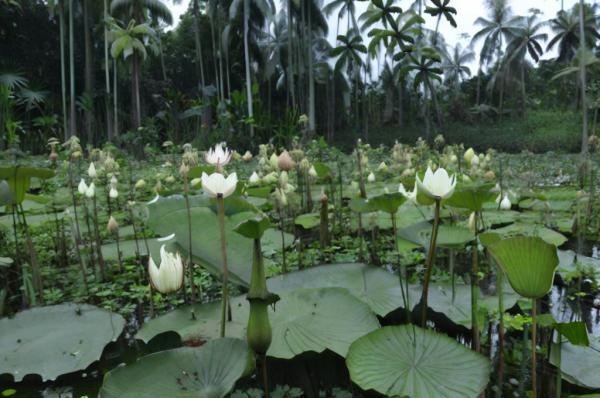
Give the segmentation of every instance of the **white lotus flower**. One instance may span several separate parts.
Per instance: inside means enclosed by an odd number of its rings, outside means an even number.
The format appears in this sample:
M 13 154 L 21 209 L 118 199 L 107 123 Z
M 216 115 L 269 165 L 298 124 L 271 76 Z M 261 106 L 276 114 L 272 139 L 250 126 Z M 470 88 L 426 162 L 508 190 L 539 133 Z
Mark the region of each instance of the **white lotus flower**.
M 500 203 L 500 209 L 505 210 L 510 210 L 512 206 L 512 204 L 508 196 L 506 194 Z
M 85 196 L 88 198 L 93 198 L 95 195 L 95 184 L 92 182 L 87 188 L 85 192 Z
M 205 158 L 206 162 L 212 165 L 219 166 L 223 166 L 227 165 L 230 161 L 232 156 L 232 153 L 227 147 L 223 148 L 224 143 L 216 144 L 214 148 L 210 148 L 208 152 L 206 153 Z
M 416 183 L 412 192 L 407 191 L 402 183 L 400 183 L 399 188 L 399 192 L 404 196 L 410 201 L 414 203 L 417 203 L 417 187 Z
M 316 170 L 312 164 L 308 172 L 309 176 L 315 178 L 319 175 L 318 174 Z
M 464 160 L 468 163 L 472 163 L 471 162 L 476 155 L 474 150 L 472 149 L 474 148 L 468 148 L 465 152 L 463 156 Z
M 417 175 L 416 179 L 416 183 L 418 187 L 418 190 L 422 192 L 429 197 L 435 199 L 447 199 L 453 195 L 456 184 L 456 179 L 454 175 L 450 177 L 445 169 L 440 167 L 435 172 L 432 172 L 431 168 L 428 168 L 422 181 Z
M 97 172 L 95 166 L 93 162 L 90 163 L 90 164 L 87 172 L 89 177 L 92 178 L 96 178 L 97 174 Z
M 480 165 L 479 164 L 480 160 L 478 156 L 474 156 L 471 161 L 471 165 L 474 166 Z
M 165 294 L 174 292 L 178 290 L 182 287 L 184 278 L 184 267 L 179 253 L 174 254 L 170 253 L 165 250 L 165 245 L 162 245 L 160 251 L 161 262 L 160 263 L 160 267 L 157 267 L 151 255 L 149 258 L 148 269 L 151 284 L 154 288 L 161 293 Z
M 116 199 L 118 196 L 118 192 L 116 188 L 112 187 L 111 187 L 109 191 L 109 197 L 112 199 Z
M 86 192 L 88 187 L 84 179 L 82 178 L 78 186 L 78 192 L 82 195 L 84 195 Z
M 250 177 L 249 180 L 249 182 L 251 185 L 255 185 L 259 184 L 260 180 L 260 178 L 256 172 L 255 170 Z
M 376 179 L 374 173 L 372 172 L 368 175 L 367 180 L 369 182 L 375 182 Z
M 236 173 L 232 173 L 226 179 L 221 173 L 215 172 L 210 175 L 210 176 L 205 173 L 202 174 L 202 185 L 203 189 L 210 197 L 214 197 L 221 196 L 225 198 L 231 195 L 235 191 L 237 184 L 237 177 Z
M 378 166 L 377 171 L 380 172 L 386 172 L 388 171 L 388 167 L 385 162 L 381 162 Z

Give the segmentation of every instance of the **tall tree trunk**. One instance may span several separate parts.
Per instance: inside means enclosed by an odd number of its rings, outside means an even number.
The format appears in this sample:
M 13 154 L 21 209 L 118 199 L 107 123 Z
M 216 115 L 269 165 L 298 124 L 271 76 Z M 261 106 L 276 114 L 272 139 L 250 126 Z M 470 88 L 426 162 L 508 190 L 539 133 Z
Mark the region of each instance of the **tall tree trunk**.
M 287 8 L 288 16 L 287 14 L 288 30 L 288 40 L 287 44 L 288 50 L 288 89 L 290 94 L 292 107 L 294 110 L 296 107 L 296 100 L 294 82 L 294 76 L 293 53 L 292 45 L 293 39 L 293 33 L 294 31 L 292 17 L 292 0 L 288 0 L 287 4 Z
M 90 102 L 91 109 L 86 106 L 84 110 L 85 120 L 85 126 L 88 144 L 93 145 L 94 143 L 93 125 L 94 105 L 94 71 L 93 52 L 90 25 L 90 0 L 83 0 L 83 12 L 84 32 L 85 54 L 85 92 Z
M 248 40 L 249 29 L 250 7 L 250 0 L 244 0 L 243 6 L 244 8 L 244 16 L 243 14 L 244 22 L 243 32 L 245 64 L 246 86 L 247 101 L 248 111 L 248 117 L 252 119 L 253 117 L 252 80 L 251 82 L 250 66 L 249 47 Z M 253 137 L 254 135 L 254 127 L 252 122 L 250 125 L 250 136 Z
M 521 76 L 522 106 L 522 112 L 523 118 L 526 118 L 527 110 L 526 92 L 525 81 L 525 63 L 523 59 L 523 63 L 521 66 Z
M 580 80 L 581 92 L 582 114 L 582 137 L 581 152 L 584 162 L 586 159 L 589 151 L 588 144 L 588 129 L 586 91 L 586 66 L 584 61 L 585 41 L 584 18 L 584 0 L 579 0 L 579 19 L 580 47 L 581 58 L 580 63 Z
M 211 20 L 211 36 L 213 55 L 214 80 L 214 85 L 217 90 L 220 102 L 223 100 L 223 94 L 219 90 L 220 86 L 219 85 L 219 73 L 218 62 L 217 60 L 219 56 L 219 49 L 218 49 L 215 37 L 215 25 L 219 24 L 218 23 L 219 15 L 218 5 L 213 13 L 213 17 Z
M 103 21 L 104 31 L 104 50 L 105 72 L 105 103 L 106 123 L 108 140 L 111 141 L 114 135 L 113 131 L 111 109 L 110 103 L 111 97 L 110 67 L 109 66 L 109 50 L 108 29 L 107 25 L 109 16 L 108 11 L 108 0 L 104 0 L 104 17 Z
M 398 96 L 398 115 L 397 113 L 398 119 L 398 126 L 401 127 L 403 126 L 403 90 L 404 86 L 402 80 L 399 81 Z
M 309 121 L 308 130 L 309 136 L 313 136 L 315 132 L 316 126 L 315 103 L 315 97 L 314 76 L 313 65 L 312 42 L 312 20 L 310 7 L 309 5 L 307 11 L 308 27 L 306 35 L 307 47 L 308 77 L 309 75 L 309 95 L 308 99 L 309 105 L 308 109 L 309 117 Z
M 132 119 L 133 129 L 137 130 L 137 128 L 141 126 L 141 107 L 140 103 L 139 82 L 139 75 L 140 71 L 139 64 L 139 59 L 138 54 L 134 52 L 132 55 Z
M 113 127 L 114 135 L 117 136 L 119 135 L 118 111 L 118 92 L 117 88 L 118 78 L 117 80 L 118 75 L 117 60 L 113 58 L 113 109 L 114 123 Z
M 69 0 L 69 56 L 70 90 L 70 116 L 69 135 L 72 136 L 76 135 L 77 124 L 76 111 L 75 92 L 74 49 L 74 7 L 73 0 Z
M 64 15 L 65 12 L 64 7 L 64 0 L 60 0 L 58 4 L 59 14 L 59 23 L 60 45 L 61 69 L 61 93 L 62 107 L 63 129 L 63 135 L 65 140 L 67 140 L 69 135 L 68 126 L 68 119 L 66 85 L 66 76 L 65 53 L 65 43 L 64 32 L 65 28 Z
M 167 76 L 164 58 L 164 56 L 161 37 L 161 32 L 157 29 L 156 33 L 156 37 L 158 45 L 161 68 L 162 76 L 163 81 L 167 81 Z
M 203 62 L 201 41 L 200 36 L 199 17 L 200 19 L 199 10 L 199 0 L 193 0 L 194 29 L 194 35 L 196 56 L 196 60 L 197 74 L 199 78 L 199 84 L 202 90 L 205 86 L 205 82 Z
M 477 81 L 476 100 L 476 105 L 480 105 L 481 95 L 481 76 L 482 72 L 481 68 L 481 64 L 480 63 L 478 70 L 477 77 Z

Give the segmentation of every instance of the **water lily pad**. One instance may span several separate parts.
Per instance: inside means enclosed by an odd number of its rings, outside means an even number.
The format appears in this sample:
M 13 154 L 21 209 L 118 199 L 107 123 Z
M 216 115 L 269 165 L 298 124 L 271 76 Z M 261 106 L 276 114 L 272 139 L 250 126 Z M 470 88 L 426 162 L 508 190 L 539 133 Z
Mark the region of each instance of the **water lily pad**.
M 216 274 L 222 274 L 222 261 L 219 224 L 215 204 L 207 197 L 199 195 L 190 197 L 190 209 L 192 225 L 192 252 L 195 262 L 202 265 L 209 271 Z M 252 241 L 235 232 L 234 228 L 241 222 L 256 217 L 258 210 L 252 205 L 239 197 L 230 197 L 225 200 L 225 224 L 229 273 L 230 278 L 235 282 L 244 285 L 249 284 L 250 279 L 252 251 Z M 184 198 L 178 195 L 165 198 L 161 198 L 148 206 L 150 213 L 148 224 L 156 233 L 165 236 L 175 234 L 176 242 L 181 248 L 183 252 L 189 252 L 188 219 Z M 274 229 L 267 229 L 264 234 L 262 241 L 263 251 L 276 250 L 281 250 L 281 232 Z M 290 244 L 294 241 L 292 235 L 284 234 L 286 244 Z
M 181 398 L 201 397 L 208 398 L 222 398 L 230 392 L 239 379 L 250 372 L 254 363 L 253 356 L 245 342 L 238 339 L 224 338 L 208 342 L 200 347 L 184 347 L 155 353 L 143 357 L 133 364 L 114 369 L 106 375 L 100 394 L 100 398 L 151 398 L 158 397 Z
M 55 306 L 39 307 L 18 313 L 14 318 L 0 318 L 0 374 L 7 373 L 12 375 L 17 383 L 27 374 L 38 374 L 44 380 L 53 380 L 61 375 L 85 369 L 93 362 L 99 359 L 106 344 L 117 339 L 124 327 L 125 321 L 121 316 L 90 305 L 63 304 Z
M 600 389 L 600 374 L 598 370 L 600 367 L 600 337 L 590 338 L 590 347 L 577 346 L 567 342 L 562 342 L 561 359 L 560 366 L 564 379 L 572 383 L 591 389 Z M 550 357 L 550 362 L 556 366 L 557 361 L 556 354 L 558 345 L 554 345 L 552 350 L 553 354 Z
M 345 288 L 324 288 L 322 289 L 298 289 L 279 293 L 281 299 L 274 308 L 270 307 L 269 316 L 272 327 L 272 342 L 267 355 L 274 357 L 288 359 L 307 351 L 320 352 L 328 349 L 344 357 L 350 344 L 359 337 L 379 327 L 379 322 L 368 306 L 350 294 Z M 162 316 L 149 321 L 141 328 L 136 337 L 147 342 L 159 333 L 175 330 L 184 340 L 207 340 L 215 338 L 219 335 L 220 316 L 220 302 L 181 307 Z M 239 296 L 231 299 L 232 321 L 227 323 L 226 335 L 232 337 L 245 338 L 245 331 L 248 318 L 249 306 L 245 297 Z
M 456 398 L 477 397 L 486 387 L 490 371 L 490 361 L 482 355 L 478 354 L 445 335 L 411 325 L 384 327 L 360 338 L 351 345 L 346 361 L 352 381 L 365 390 L 374 390 L 386 396 L 393 396 L 417 398 Z
M 567 241 L 566 237 L 560 233 L 543 226 L 535 224 L 527 224 L 519 222 L 492 231 L 496 232 L 504 237 L 510 237 L 520 235 L 539 237 L 548 243 L 556 246 L 560 246 Z

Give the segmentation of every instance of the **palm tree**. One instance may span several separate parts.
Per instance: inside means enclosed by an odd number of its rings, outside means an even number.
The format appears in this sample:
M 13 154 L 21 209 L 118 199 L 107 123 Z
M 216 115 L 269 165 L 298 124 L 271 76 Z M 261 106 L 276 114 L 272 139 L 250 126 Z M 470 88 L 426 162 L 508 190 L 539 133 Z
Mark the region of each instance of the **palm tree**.
M 132 92 L 134 108 L 132 109 L 133 119 L 133 126 L 136 128 L 141 125 L 141 113 L 139 91 L 140 56 L 143 61 L 147 56 L 147 44 L 156 54 L 157 50 L 153 43 L 156 39 L 154 30 L 148 24 L 136 24 L 133 18 L 124 29 L 117 21 L 112 23 L 111 38 L 112 36 L 111 54 L 113 58 L 123 57 L 123 60 L 131 59 L 132 81 Z
M 75 87 L 74 44 L 74 7 L 73 0 L 69 0 L 69 61 L 70 83 L 70 115 L 69 136 L 76 136 L 76 110 L 75 91 Z
M 65 21 L 64 23 L 65 13 L 64 0 L 49 0 L 48 5 L 51 15 L 54 15 L 55 11 L 58 15 L 59 21 L 59 35 L 61 67 L 61 90 L 63 129 L 63 134 L 65 141 L 68 137 L 68 129 L 67 106 L 65 63 L 65 44 L 64 39 Z
M 424 13 L 427 13 L 434 17 L 437 17 L 435 32 L 433 38 L 433 46 L 435 46 L 437 41 L 438 31 L 440 21 L 442 16 L 455 28 L 457 27 L 456 21 L 453 16 L 457 14 L 457 10 L 453 7 L 449 6 L 450 0 L 431 0 L 434 6 L 435 7 L 431 7 L 427 6 Z
M 453 84 L 455 95 L 459 94 L 460 90 L 460 84 L 463 79 L 471 76 L 471 70 L 467 65 L 475 59 L 475 54 L 471 48 L 463 48 L 458 42 L 451 50 L 451 52 L 444 51 L 441 53 L 442 59 L 442 68 L 446 73 L 446 82 Z
M 483 64 L 489 64 L 494 58 L 494 54 L 499 60 L 504 40 L 510 35 L 511 27 L 509 23 L 512 12 L 507 0 L 486 0 L 486 5 L 490 10 L 488 18 L 480 17 L 474 23 L 482 27 L 472 38 L 472 43 L 476 43 L 483 39 L 483 45 L 480 54 L 477 85 L 477 106 L 480 102 L 480 83 Z M 497 64 L 499 69 L 500 63 Z
M 105 73 L 105 104 L 106 122 L 108 141 L 112 140 L 114 135 L 111 111 L 110 103 L 111 95 L 110 69 L 109 64 L 109 15 L 108 0 L 104 0 L 103 5 L 103 19 L 104 41 L 104 51 Z
M 111 48 L 111 53 L 114 59 L 122 54 L 125 60 L 131 56 L 132 79 L 132 128 L 137 129 L 141 124 L 141 108 L 139 91 L 140 87 L 139 83 L 140 73 L 140 61 L 139 57 L 141 54 L 145 60 L 147 53 L 143 42 L 149 38 L 155 38 L 156 34 L 154 30 L 144 23 L 149 20 L 160 21 L 170 24 L 172 23 L 172 16 L 168 7 L 160 0 L 112 0 L 110 9 L 111 15 L 117 17 L 121 16 L 126 21 L 134 20 L 134 23 L 129 22 L 125 30 L 117 24 L 112 24 L 115 28 L 113 34 L 117 36 Z M 120 42 L 115 49 L 115 42 Z M 118 53 L 117 57 L 114 53 Z
M 347 32 L 351 29 L 350 25 L 350 21 L 352 21 L 352 28 L 358 31 L 358 24 L 356 18 L 356 13 L 355 4 L 354 0 L 330 0 L 332 1 L 323 7 L 323 12 L 326 16 L 330 16 L 335 10 L 339 8 L 338 13 L 338 21 L 345 16 L 347 16 Z
M 361 35 L 356 30 L 351 30 L 348 35 L 339 35 L 337 38 L 339 45 L 330 51 L 330 57 L 338 57 L 335 66 L 335 71 L 340 71 L 345 70 L 349 78 L 353 75 L 355 83 L 354 86 L 355 94 L 358 94 L 358 81 L 360 77 L 360 73 L 363 62 L 361 54 L 367 54 L 367 47 L 363 44 Z M 355 112 L 355 116 L 358 116 L 358 112 Z M 355 104 L 357 106 L 357 100 Z
M 581 19 L 579 13 L 580 6 L 576 5 L 569 11 L 559 11 L 554 19 L 550 19 L 549 24 L 555 36 L 547 43 L 546 52 L 552 49 L 558 44 L 558 53 L 557 62 L 570 62 L 580 46 L 580 35 L 582 34 L 586 37 L 585 42 L 587 47 L 593 48 L 596 40 L 600 39 L 600 35 L 594 13 L 587 7 L 583 6 L 582 10 L 584 15 Z M 580 20 L 583 20 L 582 29 L 580 29 Z
M 517 17 L 513 19 L 512 23 L 515 27 L 511 29 L 511 38 L 508 44 L 506 53 L 508 57 L 506 64 L 510 65 L 514 61 L 518 61 L 518 66 L 520 71 L 522 98 L 522 106 L 523 116 L 526 116 L 526 100 L 525 77 L 525 70 L 527 63 L 526 58 L 528 54 L 536 64 L 543 53 L 542 45 L 539 43 L 547 40 L 547 34 L 539 32 L 543 29 L 545 22 L 537 22 L 537 15 L 534 14 L 527 17 Z

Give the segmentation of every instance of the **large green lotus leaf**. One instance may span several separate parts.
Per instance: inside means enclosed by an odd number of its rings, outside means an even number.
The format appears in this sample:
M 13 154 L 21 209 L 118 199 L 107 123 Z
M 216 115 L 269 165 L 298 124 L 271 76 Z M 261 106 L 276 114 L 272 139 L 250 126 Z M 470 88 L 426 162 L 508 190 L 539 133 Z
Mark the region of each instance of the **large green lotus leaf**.
M 507 275 L 510 283 L 514 290 L 521 295 L 528 298 L 540 298 L 550 291 L 559 262 L 555 246 L 545 242 L 541 238 L 521 236 L 502 240 L 487 247 L 492 256 Z
M 148 255 L 144 239 L 138 238 L 137 246 L 135 240 L 125 240 L 119 242 L 119 249 L 120 249 L 122 258 L 134 257 L 138 247 L 139 246 L 140 255 L 144 256 Z M 104 259 L 108 260 L 117 261 L 118 257 L 116 241 L 102 245 L 102 251 Z M 167 242 L 160 242 L 155 239 L 147 238 L 147 244 L 154 261 L 160 261 L 160 247 Z
M 384 316 L 396 309 L 403 306 L 403 302 L 398 277 L 380 268 L 357 263 L 349 263 L 347 264 L 335 264 L 318 266 L 299 271 L 272 277 L 267 280 L 269 290 L 276 293 L 301 288 L 311 288 L 340 287 L 345 288 L 353 295 L 370 306 L 373 311 L 380 316 Z M 415 300 L 420 297 L 420 292 L 412 298 L 411 303 L 416 304 Z
M 208 342 L 200 347 L 185 347 L 154 353 L 143 357 L 133 364 L 117 368 L 106 374 L 99 396 L 103 398 L 153 398 L 158 397 L 181 398 L 221 398 L 226 396 L 233 388 L 236 382 L 250 371 L 253 361 L 253 356 L 244 340 L 229 338 L 223 338 Z
M 452 196 L 445 201 L 445 204 L 451 206 L 470 210 L 471 211 L 480 211 L 485 203 L 489 202 L 493 202 L 497 195 L 497 193 L 491 191 L 494 185 L 491 183 L 474 183 L 472 184 L 458 184 Z
M 311 229 L 316 227 L 320 225 L 320 213 L 307 213 L 298 216 L 295 218 L 294 223 L 301 226 L 305 229 Z
M 468 243 L 473 240 L 475 236 L 468 228 L 457 225 L 440 225 L 438 230 L 437 245 L 439 247 L 454 249 L 461 249 Z M 404 228 L 398 231 L 398 235 L 402 238 L 413 243 L 424 247 L 428 247 L 430 242 L 432 225 L 429 223 L 423 221 Z
M 577 346 L 567 342 L 562 343 L 560 367 L 562 372 L 563 378 L 572 383 L 591 389 L 600 389 L 600 372 L 597 370 L 600 369 L 600 338 L 590 338 L 590 347 Z M 556 356 L 558 345 L 554 344 L 552 348 L 550 358 L 550 362 L 556 366 L 557 362 Z
M 485 388 L 488 382 L 491 364 L 489 360 L 462 345 L 445 335 L 411 325 L 386 326 L 360 338 L 351 345 L 346 361 L 352 381 L 365 390 L 374 390 L 387 396 L 418 398 L 460 398 L 477 397 Z
M 560 246 L 567 241 L 566 237 L 560 233 L 546 227 L 534 224 L 527 224 L 519 222 L 497 229 L 493 231 L 505 237 L 508 237 L 520 235 L 524 235 L 536 237 L 539 237 L 548 243 L 556 246 Z
M 584 256 L 580 254 L 575 255 L 575 252 L 571 250 L 557 250 L 559 261 L 558 273 L 564 278 L 573 273 L 585 270 L 586 274 L 597 275 L 600 273 L 600 260 L 592 257 Z M 596 276 L 595 278 L 600 284 L 600 276 Z
M 379 327 L 378 320 L 368 306 L 350 294 L 345 288 L 323 288 L 321 289 L 298 289 L 279 293 L 280 299 L 276 306 L 269 309 L 269 316 L 272 327 L 272 342 L 268 352 L 269 356 L 280 358 L 290 358 L 307 351 L 321 352 L 328 349 L 344 357 L 350 344 L 359 337 Z M 220 313 L 220 302 L 182 307 L 149 321 L 141 328 L 136 337 L 146 342 L 158 334 L 169 331 L 176 331 L 184 340 L 207 340 L 219 337 Z M 245 297 L 239 296 L 231 299 L 232 321 L 227 323 L 226 336 L 245 338 L 245 331 L 249 313 L 249 306 Z M 192 317 L 192 309 L 196 319 Z
M 56 174 L 53 170 L 45 168 L 40 168 L 25 166 L 12 166 L 8 167 L 0 167 L 0 180 L 5 180 L 14 194 L 13 198 L 13 203 L 19 203 L 23 202 L 26 193 L 30 186 L 32 177 L 33 178 L 47 179 L 52 177 Z
M 470 328 L 472 315 L 471 310 L 471 287 L 463 284 L 456 284 L 454 302 L 452 302 L 452 286 L 448 283 L 432 283 L 430 287 L 428 299 L 428 306 L 434 311 L 441 314 L 457 324 Z M 484 311 L 490 314 L 498 310 L 498 295 L 485 292 L 480 290 L 478 303 L 480 311 Z M 504 305 L 507 309 L 513 307 L 520 297 L 507 285 L 504 289 Z M 411 285 L 411 297 L 420 293 L 423 288 L 419 285 Z
M 121 333 L 126 322 L 120 315 L 109 312 L 90 305 L 62 304 L 57 306 L 39 307 L 18 313 L 14 318 L 0 318 L 0 374 L 11 373 L 17 383 L 29 374 L 38 374 L 44 380 L 54 380 L 61 375 L 85 369 L 93 362 L 99 359 L 106 344 L 117 339 Z
M 192 223 L 192 252 L 195 262 L 202 265 L 209 271 L 220 276 L 222 272 L 222 259 L 219 223 L 214 202 L 204 195 L 190 197 L 190 211 Z M 252 205 L 239 197 L 230 197 L 225 200 L 225 225 L 229 274 L 231 280 L 243 285 L 248 285 L 250 280 L 252 252 L 252 240 L 246 238 L 235 232 L 234 228 L 241 222 L 256 217 L 258 210 Z M 149 204 L 149 215 L 148 225 L 157 233 L 163 236 L 174 234 L 177 242 L 183 252 L 189 252 L 188 223 L 187 211 L 183 197 L 176 195 L 165 198 L 159 198 L 155 203 Z M 281 232 L 274 229 L 269 229 L 263 234 L 262 243 L 264 251 L 281 250 Z M 292 235 L 284 234 L 285 243 L 290 245 L 293 241 Z
M 416 223 L 432 219 L 433 215 L 433 211 L 430 206 L 420 206 L 407 202 L 400 206 L 396 214 L 397 228 L 400 229 Z M 369 231 L 376 225 L 379 229 L 391 229 L 392 227 L 390 214 L 380 211 L 364 214 L 363 215 L 363 229 Z M 357 218 L 353 216 L 351 223 L 352 230 L 357 230 L 358 227 Z
M 500 210 L 495 209 L 491 210 L 486 210 L 482 213 L 486 224 L 493 225 L 507 224 L 515 222 L 519 217 L 520 213 L 516 211 L 510 210 Z
M 7 182 L 3 180 L 0 180 L 0 205 L 2 210 L 5 211 L 4 206 L 13 202 L 14 195 Z

